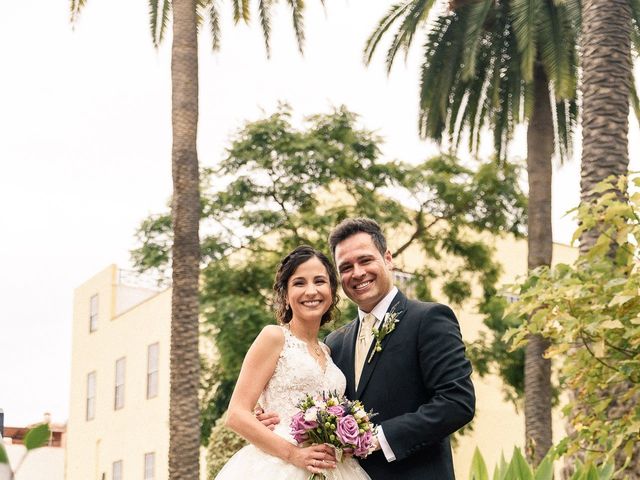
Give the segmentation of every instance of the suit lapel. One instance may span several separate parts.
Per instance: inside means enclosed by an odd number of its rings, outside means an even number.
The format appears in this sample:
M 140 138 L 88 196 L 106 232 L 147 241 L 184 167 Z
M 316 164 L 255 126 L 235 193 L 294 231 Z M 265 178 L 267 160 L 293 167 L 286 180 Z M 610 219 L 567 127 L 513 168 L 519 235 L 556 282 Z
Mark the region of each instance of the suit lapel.
M 374 353 L 372 358 L 370 358 L 375 347 L 376 342 L 375 337 L 367 354 L 361 375 L 357 390 L 355 393 L 355 399 L 360 399 L 369 382 L 374 369 L 385 351 L 384 347 L 395 332 L 395 330 L 383 337 L 381 344 L 382 350 Z M 387 313 L 389 313 L 392 309 L 396 312 L 398 312 L 397 320 L 401 321 L 406 311 L 407 298 L 399 290 L 398 293 L 394 298 Z M 355 351 L 355 342 L 354 344 L 354 353 Z M 352 369 L 354 369 L 353 365 L 352 361 Z
M 347 330 L 345 333 L 345 337 L 346 353 L 345 358 L 346 364 L 343 371 L 347 380 L 347 396 L 350 400 L 355 398 L 355 370 L 354 366 L 355 358 L 355 347 L 359 323 L 358 317 L 347 326 Z

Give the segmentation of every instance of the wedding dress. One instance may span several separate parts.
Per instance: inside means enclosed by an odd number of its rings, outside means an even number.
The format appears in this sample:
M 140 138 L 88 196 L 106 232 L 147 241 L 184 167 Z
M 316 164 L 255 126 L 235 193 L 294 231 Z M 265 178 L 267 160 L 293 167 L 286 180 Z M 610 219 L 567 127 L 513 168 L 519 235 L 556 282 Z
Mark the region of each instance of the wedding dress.
M 298 411 L 296 404 L 307 394 L 314 396 L 335 391 L 343 395 L 347 384 L 344 375 L 332 361 L 327 351 L 323 349 L 326 360 L 324 372 L 321 366 L 309 353 L 306 343 L 293 335 L 288 328 L 283 327 L 285 341 L 273 374 L 261 396 L 259 401 L 265 412 L 274 412 L 279 415 L 280 423 L 273 429 L 275 433 L 293 444 L 296 443 L 291 436 L 289 427 L 291 418 Z M 241 480 L 255 478 L 270 480 L 305 480 L 309 478 L 310 472 L 262 451 L 253 444 L 244 447 L 231 458 L 219 473 L 215 480 Z M 324 470 L 327 480 L 371 480 L 354 458 L 344 458 L 335 469 Z

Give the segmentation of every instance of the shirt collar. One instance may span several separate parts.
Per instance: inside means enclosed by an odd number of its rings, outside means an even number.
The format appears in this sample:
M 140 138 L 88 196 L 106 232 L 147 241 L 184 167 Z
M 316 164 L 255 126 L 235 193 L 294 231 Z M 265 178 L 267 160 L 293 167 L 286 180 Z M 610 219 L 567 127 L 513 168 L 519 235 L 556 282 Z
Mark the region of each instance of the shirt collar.
M 369 313 L 374 315 L 377 323 L 382 319 L 387 312 L 393 300 L 398 292 L 398 288 L 394 285 L 391 290 L 387 294 Z M 358 308 L 358 316 L 361 324 L 364 317 L 367 313 Z

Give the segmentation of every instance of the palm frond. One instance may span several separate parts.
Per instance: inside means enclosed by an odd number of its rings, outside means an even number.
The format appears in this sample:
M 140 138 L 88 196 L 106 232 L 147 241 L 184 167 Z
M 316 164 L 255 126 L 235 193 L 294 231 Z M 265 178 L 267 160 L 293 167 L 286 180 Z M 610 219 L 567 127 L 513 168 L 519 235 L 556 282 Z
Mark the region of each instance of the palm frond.
M 407 53 L 412 43 L 414 35 L 421 23 L 427 19 L 429 12 L 436 0 L 412 0 L 412 4 L 393 38 L 387 53 L 385 62 L 387 67 L 387 72 L 390 72 L 396 56 L 399 50 L 402 49 Z
M 217 0 L 211 0 L 209 8 L 209 20 L 210 32 L 212 40 L 212 50 L 216 51 L 220 49 L 221 43 L 221 35 L 220 14 L 218 9 Z
M 634 24 L 634 27 L 631 33 L 631 39 L 632 43 L 633 51 L 636 56 L 640 56 L 640 27 Z
M 538 24 L 542 0 L 513 0 L 511 8 L 511 18 L 514 32 L 516 37 L 521 58 L 521 67 L 525 81 L 530 82 L 533 78 L 533 69 L 537 54 Z
M 640 101 L 635 81 L 634 80 L 631 84 L 631 91 L 630 95 L 631 105 L 633 109 L 637 119 L 640 121 Z
M 567 11 L 563 6 L 557 7 L 548 1 L 540 10 L 540 58 L 545 69 L 546 74 L 553 84 L 556 95 L 560 98 L 573 98 L 576 94 L 576 80 L 577 76 L 576 55 L 576 49 L 577 33 L 572 25 Z
M 633 26 L 632 35 L 632 44 L 634 48 L 636 55 L 640 55 L 640 0 L 629 0 L 632 12 L 632 22 Z
M 70 3 L 70 21 L 71 23 L 75 23 L 78 19 L 80 13 L 82 9 L 85 5 L 86 4 L 86 0 L 71 0 Z
M 449 111 L 447 117 L 447 130 L 450 154 L 455 155 L 460 141 L 460 127 L 462 123 L 462 119 L 468 102 L 468 96 L 466 92 L 466 84 L 468 83 L 461 78 L 461 71 L 454 82 L 454 88 L 450 95 L 450 100 Z
M 572 145 L 575 128 L 575 118 L 572 117 L 572 102 L 575 106 L 575 101 L 571 100 L 561 100 L 555 102 L 553 115 L 554 121 L 554 134 L 556 138 L 556 151 L 558 152 L 561 163 L 572 157 Z
M 574 28 L 574 31 L 579 32 L 581 27 L 582 21 L 582 0 L 562 0 L 562 5 L 566 10 L 569 18 Z M 556 6 L 559 2 L 556 0 Z
M 477 3 L 470 5 L 465 15 L 466 21 L 465 46 L 464 51 L 462 77 L 468 79 L 475 74 L 478 49 L 482 36 L 482 32 L 489 13 L 494 3 L 494 0 L 482 0 Z
M 241 20 L 248 24 L 250 20 L 249 0 L 232 0 L 233 14 L 234 22 L 238 24 Z
M 524 103 L 523 101 L 524 111 L 524 117 L 526 120 L 530 119 L 533 112 L 535 101 L 535 94 L 532 82 L 525 82 L 523 89 Z
M 294 30 L 296 37 L 299 51 L 303 54 L 304 42 L 305 39 L 304 34 L 304 19 L 303 15 L 304 11 L 304 0 L 287 0 L 290 6 L 292 11 L 292 19 Z
M 169 22 L 171 8 L 171 4 L 170 0 L 149 0 L 150 29 L 151 29 L 152 40 L 154 47 L 158 48 L 164 39 Z
M 481 121 L 483 107 L 490 81 L 495 72 L 495 65 L 491 64 L 481 72 L 479 69 L 480 74 L 470 81 L 467 91 L 467 105 L 460 122 L 460 131 L 458 134 L 458 145 L 461 138 L 461 131 L 467 129 L 469 137 L 469 143 L 468 148 L 472 155 L 476 155 L 479 143 L 479 131 L 483 122 Z
M 259 16 L 264 38 L 267 57 L 270 57 L 271 53 L 270 45 L 271 31 L 271 12 L 272 0 L 259 0 L 258 6 Z
M 379 42 L 387 31 L 400 16 L 411 6 L 410 0 L 403 4 L 399 3 L 392 6 L 388 12 L 382 18 L 375 29 L 371 34 L 367 40 L 363 52 L 364 61 L 365 65 L 369 65 Z
M 459 78 L 460 64 L 464 40 L 464 24 L 456 14 L 445 14 L 437 18 L 433 25 L 431 32 L 427 36 L 427 42 L 425 46 L 425 60 L 421 69 L 420 107 L 419 120 L 419 130 L 422 136 L 442 141 L 442 136 L 450 117 L 450 108 L 452 100 L 452 93 Z

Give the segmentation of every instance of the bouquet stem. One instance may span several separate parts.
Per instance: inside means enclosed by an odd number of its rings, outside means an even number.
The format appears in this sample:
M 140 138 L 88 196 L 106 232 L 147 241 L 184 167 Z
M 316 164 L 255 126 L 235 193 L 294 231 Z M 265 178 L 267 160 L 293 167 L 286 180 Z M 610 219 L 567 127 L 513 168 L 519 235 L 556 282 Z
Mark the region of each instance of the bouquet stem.
M 327 477 L 323 474 L 313 473 L 308 477 L 308 480 L 326 480 Z

